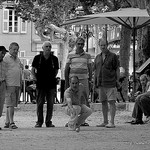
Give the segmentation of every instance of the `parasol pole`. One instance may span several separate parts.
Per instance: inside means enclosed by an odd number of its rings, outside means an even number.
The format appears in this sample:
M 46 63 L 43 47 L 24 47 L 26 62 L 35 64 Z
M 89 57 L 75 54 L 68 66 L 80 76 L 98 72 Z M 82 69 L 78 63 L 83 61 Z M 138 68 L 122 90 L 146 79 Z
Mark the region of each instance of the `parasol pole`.
M 132 28 L 133 36 L 133 95 L 134 95 L 136 91 L 135 92 L 136 88 L 134 87 L 136 87 L 136 83 L 135 74 L 135 34 L 136 30 L 135 25 L 136 18 L 134 16 L 133 18 L 133 30 Z

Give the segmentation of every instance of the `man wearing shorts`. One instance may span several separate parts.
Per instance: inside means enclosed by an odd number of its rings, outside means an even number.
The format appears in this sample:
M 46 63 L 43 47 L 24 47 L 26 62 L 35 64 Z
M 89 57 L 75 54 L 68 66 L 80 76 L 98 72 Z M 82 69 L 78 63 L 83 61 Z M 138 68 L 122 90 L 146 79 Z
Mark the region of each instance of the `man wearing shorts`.
M 102 103 L 102 108 L 103 118 L 104 120 L 102 124 L 98 125 L 97 126 L 97 127 L 101 127 L 114 128 L 115 126 L 114 121 L 116 110 L 116 105 L 115 105 L 117 93 L 116 85 L 118 84 L 119 78 L 119 61 L 116 55 L 108 50 L 107 47 L 108 45 L 106 40 L 102 40 L 98 43 L 100 44 L 101 52 L 101 53 L 97 55 L 94 61 L 95 80 L 95 85 L 98 89 L 99 87 L 99 98 Z M 108 102 L 110 106 L 110 122 L 108 122 Z
M 4 128 L 8 128 L 13 129 L 19 128 L 15 125 L 14 120 L 14 107 L 17 107 L 18 101 L 20 97 L 20 92 L 21 80 L 22 66 L 20 60 L 17 55 L 18 55 L 19 47 L 19 45 L 15 42 L 14 42 L 10 44 L 9 49 L 9 53 L 6 54 L 4 58 L 4 62 L 5 62 L 7 67 L 6 78 L 6 95 L 5 99 L 6 107 L 6 120 Z
M 2 116 L 3 108 L 5 97 L 6 84 L 5 83 L 6 69 L 6 63 L 4 63 L 3 59 L 6 53 L 7 52 L 8 52 L 4 46 L 0 46 L 0 118 Z M 1 131 L 1 127 L 0 129 Z

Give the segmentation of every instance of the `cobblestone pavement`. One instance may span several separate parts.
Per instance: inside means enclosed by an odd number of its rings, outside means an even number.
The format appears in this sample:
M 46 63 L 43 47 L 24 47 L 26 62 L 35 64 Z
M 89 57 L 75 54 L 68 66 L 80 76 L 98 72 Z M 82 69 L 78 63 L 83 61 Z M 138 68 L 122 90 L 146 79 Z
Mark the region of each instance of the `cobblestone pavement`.
M 102 122 L 102 115 L 101 111 L 94 111 L 92 115 L 86 121 L 91 125 L 88 127 L 81 127 L 81 131 L 78 133 L 73 131 L 69 131 L 64 125 L 68 121 L 68 117 L 64 113 L 63 108 L 59 109 L 54 108 L 54 114 L 52 120 L 56 127 L 54 128 L 46 128 L 44 124 L 42 128 L 34 128 L 36 120 L 36 104 L 20 104 L 18 108 L 16 108 L 15 113 L 15 123 L 19 128 L 15 130 L 6 129 L 2 128 L 0 132 L 0 150 L 150 150 L 150 124 L 138 125 L 131 125 L 126 122 L 131 120 L 131 111 L 121 110 L 117 110 L 116 119 L 116 128 L 111 129 L 105 128 L 96 127 L 96 125 Z M 3 115 L 0 119 L 0 127 L 4 127 L 5 117 L 5 110 Z

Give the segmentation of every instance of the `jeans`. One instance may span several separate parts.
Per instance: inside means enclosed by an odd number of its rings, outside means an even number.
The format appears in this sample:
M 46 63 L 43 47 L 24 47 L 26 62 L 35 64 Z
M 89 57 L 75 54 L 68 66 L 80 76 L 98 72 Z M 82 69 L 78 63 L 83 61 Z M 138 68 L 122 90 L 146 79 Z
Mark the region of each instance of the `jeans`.
M 36 98 L 37 104 L 37 120 L 38 118 L 37 123 L 41 125 L 42 125 L 44 121 L 43 110 L 43 106 L 45 102 L 46 99 L 47 103 L 47 108 L 46 115 L 45 124 L 48 125 L 52 123 L 51 121 L 53 112 L 53 108 L 55 95 L 55 89 L 42 89 L 38 88 L 37 91 L 37 100 Z

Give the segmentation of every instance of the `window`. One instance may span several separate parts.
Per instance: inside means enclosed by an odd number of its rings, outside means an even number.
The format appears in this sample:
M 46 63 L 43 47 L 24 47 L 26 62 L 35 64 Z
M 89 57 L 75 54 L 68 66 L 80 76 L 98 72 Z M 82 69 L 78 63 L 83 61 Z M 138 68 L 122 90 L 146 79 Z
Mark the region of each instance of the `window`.
M 17 16 L 15 10 L 11 9 L 3 9 L 3 33 L 27 33 L 27 21 L 23 21 L 20 17 Z
M 25 51 L 20 51 L 19 53 L 19 57 L 22 57 L 20 58 L 25 57 Z

